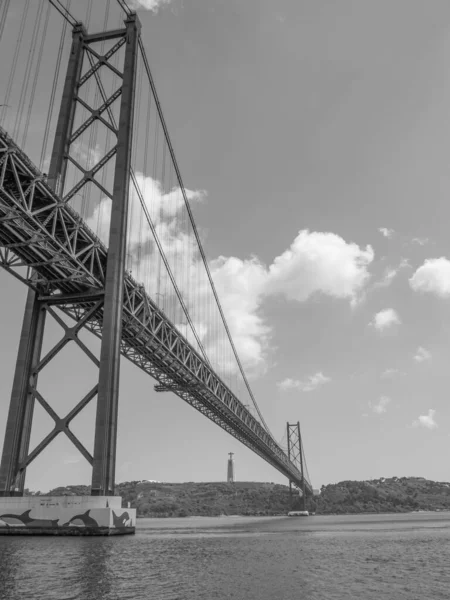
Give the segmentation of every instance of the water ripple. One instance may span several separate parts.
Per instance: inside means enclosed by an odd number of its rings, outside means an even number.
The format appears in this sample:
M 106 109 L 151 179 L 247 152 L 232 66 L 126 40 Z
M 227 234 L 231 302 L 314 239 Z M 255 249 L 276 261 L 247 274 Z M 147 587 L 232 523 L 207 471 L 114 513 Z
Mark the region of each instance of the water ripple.
M 448 568 L 448 550 L 450 539 L 450 514 L 412 515 L 333 517 L 314 517 L 307 519 L 270 518 L 262 519 L 193 519 L 141 520 L 136 536 L 116 538 L 28 538 L 0 537 L 0 600 L 6 600 L 142 600 L 213 600 L 217 599 L 250 600 L 346 600 L 350 599 L 379 600 L 429 600 L 448 599 L 450 586 L 450 572 Z

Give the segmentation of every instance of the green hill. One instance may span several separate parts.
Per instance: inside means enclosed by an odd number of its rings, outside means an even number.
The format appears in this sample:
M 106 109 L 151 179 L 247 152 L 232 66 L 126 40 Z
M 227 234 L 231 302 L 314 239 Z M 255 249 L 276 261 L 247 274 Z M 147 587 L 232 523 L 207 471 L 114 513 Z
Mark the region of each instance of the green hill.
M 228 515 L 267 515 L 286 514 L 292 506 L 300 508 L 297 496 L 292 504 L 288 486 L 272 483 L 238 482 L 233 484 L 221 483 L 164 483 L 131 481 L 122 483 L 116 485 L 116 495 L 122 496 L 125 507 L 129 501 L 132 507 L 136 507 L 138 516 L 145 517 L 209 516 Z M 79 495 L 90 494 L 90 486 L 73 486 L 61 487 L 49 491 L 47 495 Z
M 138 517 L 213 516 L 224 514 L 229 515 L 267 515 L 286 514 L 289 510 L 302 509 L 301 500 L 296 496 L 291 499 L 288 486 L 272 483 L 238 482 L 234 484 L 220 483 L 166 483 L 142 481 L 123 482 L 116 486 L 116 495 L 122 496 L 125 507 L 129 501 L 131 506 L 137 509 Z M 416 510 L 450 510 L 450 483 L 429 481 L 422 478 L 393 478 L 365 481 L 348 481 L 322 486 L 320 496 L 307 499 L 307 509 L 318 514 L 334 514 L 408 512 Z M 50 490 L 47 495 L 87 495 L 91 492 L 89 486 L 68 486 Z
M 321 514 L 376 513 L 381 512 L 409 512 L 415 510 L 450 510 L 450 483 L 432 481 L 417 477 L 394 477 L 365 481 L 345 481 L 335 484 L 331 484 L 322 487 L 317 509 Z

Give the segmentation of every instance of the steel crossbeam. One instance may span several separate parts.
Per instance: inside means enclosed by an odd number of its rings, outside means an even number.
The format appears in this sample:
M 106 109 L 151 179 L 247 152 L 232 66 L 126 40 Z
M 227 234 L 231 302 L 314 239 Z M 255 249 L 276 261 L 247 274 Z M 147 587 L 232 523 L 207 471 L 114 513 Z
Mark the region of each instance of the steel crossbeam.
M 99 74 L 99 69 L 103 66 L 107 67 L 124 82 L 124 73 L 120 72 L 110 61 L 126 42 L 126 29 L 115 31 L 115 36 L 119 38 L 110 50 L 102 57 L 89 45 L 98 41 L 98 36 L 89 36 L 80 25 L 76 31 L 80 36 L 79 45 L 74 47 L 79 54 L 77 69 L 78 78 L 70 103 L 71 116 L 69 120 L 69 130 L 73 124 L 73 117 L 77 103 L 89 112 L 90 116 L 73 132 L 67 132 L 63 160 L 71 162 L 82 174 L 80 181 L 69 190 L 65 190 L 63 201 L 68 202 L 83 189 L 86 184 L 91 182 L 98 187 L 105 196 L 112 199 L 112 193 L 108 190 L 94 177 L 117 153 L 117 143 L 100 159 L 88 169 L 83 168 L 75 158 L 69 154 L 69 148 L 83 133 L 97 121 L 101 123 L 117 136 L 119 133 L 111 107 L 116 100 L 123 96 L 123 85 L 121 85 L 108 97 Z M 93 77 L 103 102 L 99 108 L 94 108 L 81 98 L 80 90 Z M 81 78 L 80 71 L 83 56 L 87 56 L 91 68 Z M 64 179 L 65 166 L 61 173 Z M 108 115 L 108 119 L 103 117 L 104 112 Z
M 98 301 L 104 289 L 107 255 L 107 249 L 67 203 L 62 203 L 26 156 L 14 143 L 4 130 L 0 129 L 0 265 L 38 292 L 43 301 L 51 301 L 98 337 L 102 338 L 103 308 Z M 162 388 L 172 391 L 185 401 L 247 446 L 299 486 L 303 485 L 302 473 L 267 432 L 190 344 L 163 312 L 129 274 L 124 275 L 121 354 L 157 380 Z M 23 266 L 35 264 L 34 276 Z M 305 481 L 307 490 L 313 492 L 309 482 Z
M 74 326 L 69 327 L 54 310 L 51 306 L 52 298 L 43 301 L 38 299 L 42 304 L 42 309 L 52 316 L 64 330 L 64 335 L 61 339 L 38 363 L 34 368 L 31 375 L 30 388 L 32 397 L 37 400 L 55 422 L 54 428 L 21 462 L 15 477 L 20 478 L 23 472 L 27 467 L 53 440 L 61 432 L 63 431 L 92 466 L 93 458 L 83 445 L 69 428 L 70 423 L 97 394 L 98 390 L 98 383 L 85 396 L 64 418 L 60 418 L 37 389 L 37 382 L 39 374 L 69 342 L 74 341 L 80 348 L 94 363 L 98 367 L 100 362 L 79 338 L 78 334 L 85 324 L 101 306 L 103 300 L 99 301 L 86 311 L 82 318 L 77 321 Z

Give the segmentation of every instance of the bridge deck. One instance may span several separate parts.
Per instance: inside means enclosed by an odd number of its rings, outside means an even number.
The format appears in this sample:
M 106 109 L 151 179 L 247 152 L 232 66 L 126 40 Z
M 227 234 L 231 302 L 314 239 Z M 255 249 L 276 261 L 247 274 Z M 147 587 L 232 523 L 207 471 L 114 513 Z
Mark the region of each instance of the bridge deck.
M 0 265 L 36 291 L 41 299 L 57 303 L 60 309 L 78 321 L 88 316 L 85 327 L 101 338 L 103 313 L 102 302 L 107 256 L 107 249 L 76 212 L 49 189 L 44 177 L 2 128 L 0 128 Z M 169 389 L 251 449 L 297 485 L 302 486 L 302 474 L 270 435 L 253 416 L 151 299 L 141 285 L 126 274 L 124 289 L 124 304 L 121 351 L 123 355 L 160 382 L 160 390 Z M 305 480 L 307 491 L 312 492 L 311 484 Z

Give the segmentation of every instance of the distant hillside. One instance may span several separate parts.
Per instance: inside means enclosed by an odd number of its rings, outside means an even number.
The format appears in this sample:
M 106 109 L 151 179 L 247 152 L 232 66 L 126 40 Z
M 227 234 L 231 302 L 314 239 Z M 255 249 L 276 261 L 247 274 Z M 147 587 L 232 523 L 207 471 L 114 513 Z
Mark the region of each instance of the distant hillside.
M 143 517 L 214 516 L 223 514 L 230 515 L 268 515 L 285 514 L 289 511 L 302 508 L 300 499 L 296 495 L 291 502 L 288 486 L 272 483 L 238 482 L 231 485 L 224 483 L 166 483 L 142 481 L 123 482 L 116 486 L 116 495 L 122 496 L 125 507 L 129 501 L 131 506 L 137 508 L 137 515 Z M 318 514 L 381 513 L 388 512 L 409 512 L 415 510 L 450 510 L 450 483 L 441 483 L 418 478 L 395 478 L 364 481 L 347 481 L 323 486 L 319 497 L 308 499 L 307 509 Z M 89 486 L 68 486 L 50 490 L 47 495 L 82 495 L 91 493 Z
M 395 477 L 366 481 L 345 481 L 335 484 L 323 486 L 318 501 L 317 512 L 323 514 L 373 513 L 384 512 L 407 512 L 415 510 L 450 510 L 450 483 L 444 482 L 437 482 L 415 477 Z
M 116 495 L 122 496 L 125 507 L 129 501 L 132 507 L 137 508 L 137 515 L 143 517 L 209 516 L 226 515 L 266 515 L 285 514 L 294 506 L 300 507 L 298 497 L 294 498 L 295 503 L 291 504 L 288 486 L 270 483 L 238 482 L 234 484 L 220 483 L 168 483 L 132 481 L 118 484 L 116 488 Z M 50 490 L 47 495 L 82 495 L 90 493 L 90 486 L 68 486 Z

